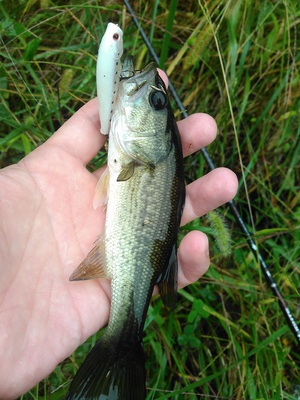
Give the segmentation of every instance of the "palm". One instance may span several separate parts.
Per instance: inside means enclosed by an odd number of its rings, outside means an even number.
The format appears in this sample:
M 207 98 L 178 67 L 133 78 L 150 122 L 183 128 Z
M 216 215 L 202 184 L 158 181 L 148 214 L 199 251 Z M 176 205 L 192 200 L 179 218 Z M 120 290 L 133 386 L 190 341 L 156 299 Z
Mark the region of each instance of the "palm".
M 110 302 L 109 283 L 105 280 L 78 282 L 69 282 L 70 275 L 91 248 L 92 244 L 104 228 L 104 214 L 101 208 L 93 210 L 92 203 L 97 177 L 86 170 L 85 165 L 104 143 L 99 131 L 97 104 L 95 100 L 86 105 L 49 140 L 16 165 L 0 170 L 0 325 L 5 328 L 0 333 L 0 349 L 5 358 L 5 367 L 0 370 L 0 398 L 13 398 L 29 389 L 54 369 L 56 365 L 73 352 L 85 339 L 107 323 Z M 236 179 L 230 171 L 221 170 L 223 186 L 217 183 L 217 171 L 206 179 L 202 178 L 202 191 L 200 182 L 190 189 L 183 219 L 186 222 L 232 198 L 236 189 Z M 207 245 L 203 234 L 196 232 L 186 236 L 182 243 L 179 255 L 180 263 L 179 281 L 182 286 L 198 278 L 208 266 Z M 191 152 L 197 150 L 202 143 L 206 144 L 213 139 L 214 133 L 212 128 L 207 130 L 205 139 L 194 138 Z M 203 188 L 214 180 L 217 188 L 209 199 Z M 182 126 L 182 131 L 193 131 L 191 121 Z M 184 149 L 190 149 L 191 136 L 188 142 L 183 142 Z M 199 196 L 200 208 L 194 203 Z
M 57 364 L 71 353 L 84 340 L 104 324 L 108 317 L 109 305 L 108 297 L 102 288 L 107 282 L 92 281 L 81 284 L 68 282 L 68 277 L 82 259 L 103 227 L 103 214 L 100 210 L 94 211 L 91 205 L 96 178 L 86 170 L 79 160 L 62 149 L 47 143 L 29 155 L 18 165 L 3 170 L 0 176 L 1 198 L 6 199 L 1 202 L 0 217 L 4 228 L 1 232 L 1 266 L 4 270 L 0 284 L 1 326 L 6 328 L 6 336 L 0 335 L 1 347 L 13 349 L 5 365 L 14 369 L 16 376 L 21 377 L 29 388 L 36 382 L 52 371 Z M 11 373 L 11 368 L 4 368 L 0 373 L 0 381 L 7 382 Z M 31 371 L 23 369 L 29 359 Z M 48 353 L 48 362 L 44 362 L 44 352 Z M 19 332 L 23 333 L 16 342 Z M 33 377 L 32 382 L 27 374 Z

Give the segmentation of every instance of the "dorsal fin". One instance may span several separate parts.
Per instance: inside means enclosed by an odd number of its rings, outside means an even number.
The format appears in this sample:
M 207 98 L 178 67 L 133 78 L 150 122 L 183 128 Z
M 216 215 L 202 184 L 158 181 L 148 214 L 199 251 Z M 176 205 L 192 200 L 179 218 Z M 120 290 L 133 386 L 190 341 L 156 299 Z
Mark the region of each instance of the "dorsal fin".
M 160 295 L 165 305 L 170 308 L 174 308 L 177 298 L 178 274 L 177 244 L 174 244 L 172 251 L 167 268 L 164 272 L 160 277 L 157 283 L 159 289 Z

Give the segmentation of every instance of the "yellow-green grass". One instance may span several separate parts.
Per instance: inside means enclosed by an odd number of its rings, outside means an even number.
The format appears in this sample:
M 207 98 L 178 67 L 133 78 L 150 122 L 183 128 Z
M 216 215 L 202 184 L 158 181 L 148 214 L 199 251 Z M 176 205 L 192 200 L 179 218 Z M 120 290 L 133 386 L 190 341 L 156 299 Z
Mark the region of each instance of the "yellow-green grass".
M 140 22 L 150 38 L 154 47 L 189 113 L 208 112 L 218 121 L 219 138 L 207 148 L 216 165 L 232 168 L 241 180 L 236 200 L 238 208 L 266 261 L 296 321 L 300 320 L 299 294 L 300 226 L 299 188 L 300 108 L 299 70 L 300 58 L 300 12 L 296 1 L 241 0 L 235 1 L 131 1 Z M 148 399 L 300 399 L 300 353 L 274 296 L 266 283 L 259 264 L 251 252 L 228 207 L 222 207 L 217 212 L 227 220 L 231 250 L 228 256 L 217 244 L 216 225 L 204 217 L 182 228 L 183 234 L 192 229 L 202 230 L 209 235 L 212 261 L 209 271 L 200 281 L 181 291 L 176 309 L 171 312 L 164 308 L 159 297 L 154 298 L 147 317 L 144 344 L 146 356 Z M 96 96 L 95 72 L 97 48 L 108 21 L 119 23 L 123 29 L 125 54 L 134 54 L 137 68 L 145 66 L 149 60 L 147 49 L 129 15 L 125 12 L 121 1 L 32 1 L 0 2 L 1 35 L 0 50 L 0 166 L 4 167 L 17 161 L 45 140 L 84 103 Z M 98 338 L 99 332 L 83 345 L 68 359 L 58 366 L 52 374 L 21 399 L 62 399 L 80 363 Z M 209 170 L 199 152 L 189 157 L 185 163 L 187 179 L 195 179 Z M 105 163 L 105 152 L 101 152 L 89 165 L 92 170 Z M 180 119 L 180 113 L 174 108 L 176 116 Z

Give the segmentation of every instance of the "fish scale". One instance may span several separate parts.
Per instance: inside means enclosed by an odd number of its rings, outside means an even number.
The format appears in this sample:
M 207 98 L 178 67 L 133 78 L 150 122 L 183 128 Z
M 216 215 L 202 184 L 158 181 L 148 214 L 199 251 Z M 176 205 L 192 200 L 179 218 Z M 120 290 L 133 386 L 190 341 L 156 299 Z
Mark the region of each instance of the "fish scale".
M 153 63 L 149 64 L 143 71 L 135 74 L 130 60 L 124 61 L 125 69 L 118 87 L 118 95 L 112 117 L 109 134 L 108 167 L 97 185 L 96 204 L 103 204 L 107 201 L 105 231 L 94 247 L 70 278 L 72 280 L 108 277 L 111 281 L 111 306 L 108 327 L 101 339 L 87 356 L 72 382 L 66 399 L 133 400 L 144 400 L 146 395 L 145 379 L 146 380 L 144 355 L 142 345 L 142 335 L 146 316 L 154 286 L 157 284 L 163 301 L 167 306 L 173 306 L 176 299 L 177 283 L 177 240 L 185 194 L 181 143 L 175 120 L 167 98 L 166 89 Z
M 116 178 L 119 174 L 118 169 L 110 178 L 111 183 L 110 191 L 118 194 L 109 201 L 107 209 L 107 227 L 105 233 L 105 248 L 107 269 L 112 281 L 112 293 L 120 294 L 120 287 L 125 276 L 131 283 L 131 290 L 135 292 L 134 306 L 141 322 L 145 307 L 145 287 L 147 289 L 156 282 L 158 271 L 165 262 L 161 257 L 157 259 L 155 265 L 152 265 L 150 258 L 154 241 L 165 240 L 167 233 L 171 211 L 171 187 L 161 195 L 152 196 L 157 191 L 157 187 L 166 186 L 174 174 L 174 165 L 165 164 L 160 165 L 153 173 L 142 166 L 136 169 L 134 176 L 126 182 L 116 182 Z M 124 302 L 128 308 L 132 307 L 130 298 L 124 298 L 125 294 L 121 297 L 112 295 L 112 311 L 110 317 L 110 324 L 113 324 L 115 319 L 120 325 L 120 312 L 116 302 L 121 302 L 120 308 L 124 307 Z M 136 275 L 142 284 L 140 290 L 136 289 L 135 279 Z M 117 243 L 122 250 L 116 254 Z M 126 220 L 123 215 L 127 215 Z

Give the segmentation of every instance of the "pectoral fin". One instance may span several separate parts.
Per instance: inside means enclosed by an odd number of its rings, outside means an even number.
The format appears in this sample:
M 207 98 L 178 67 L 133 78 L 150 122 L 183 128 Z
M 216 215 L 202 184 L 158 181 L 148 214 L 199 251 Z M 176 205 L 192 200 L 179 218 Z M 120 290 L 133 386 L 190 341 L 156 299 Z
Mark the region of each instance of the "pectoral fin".
M 125 165 L 122 169 L 122 170 L 118 176 L 117 179 L 118 182 L 122 181 L 126 181 L 132 177 L 134 172 L 135 164 L 136 164 L 135 161 L 133 161 Z
M 108 278 L 106 271 L 104 259 L 103 254 L 104 256 L 104 247 L 102 237 L 100 237 L 97 241 L 94 247 L 88 254 L 84 260 L 81 263 L 74 271 L 69 278 L 70 281 L 84 280 L 93 279 L 104 278 Z
M 178 274 L 177 246 L 176 247 L 176 243 L 173 247 L 168 266 L 166 270 L 157 283 L 159 289 L 160 295 L 164 303 L 167 307 L 172 308 L 175 306 L 177 298 Z
M 108 196 L 109 176 L 109 171 L 107 167 L 99 179 L 95 190 L 95 193 L 93 201 L 93 206 L 95 210 L 99 206 L 107 204 L 108 200 Z

